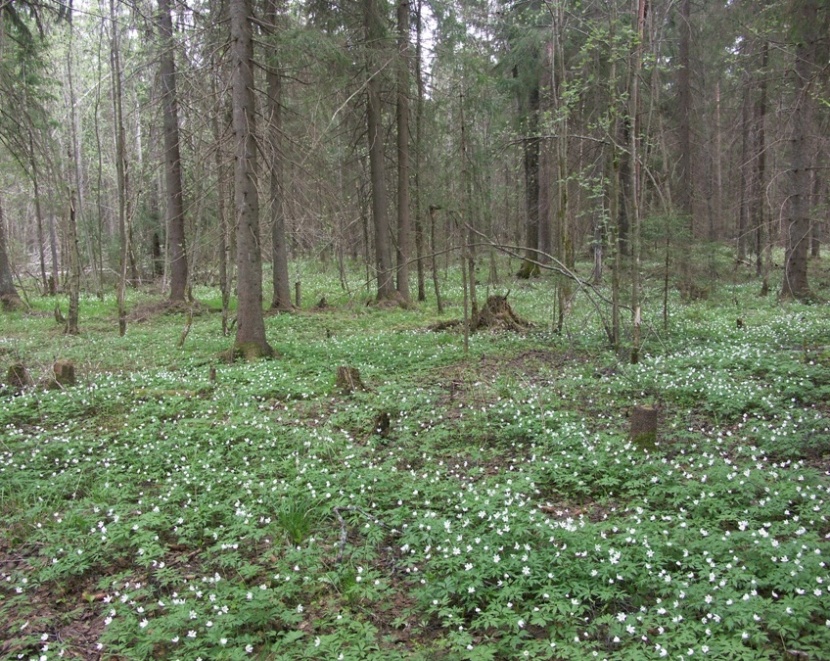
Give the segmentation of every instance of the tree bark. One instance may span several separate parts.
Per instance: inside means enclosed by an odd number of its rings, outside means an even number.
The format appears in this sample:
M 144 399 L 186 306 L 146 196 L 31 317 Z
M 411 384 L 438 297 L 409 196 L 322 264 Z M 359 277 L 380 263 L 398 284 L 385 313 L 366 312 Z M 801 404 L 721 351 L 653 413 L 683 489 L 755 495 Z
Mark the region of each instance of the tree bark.
M 409 173 L 410 169 L 409 138 L 409 73 L 410 61 L 409 50 L 410 46 L 409 35 L 410 18 L 409 13 L 409 0 L 398 0 L 397 12 L 398 46 L 399 55 L 397 73 L 397 102 L 396 111 L 398 164 L 397 173 L 397 235 L 397 290 L 404 302 L 409 302 L 410 210 Z
M 3 310 L 9 311 L 22 307 L 22 301 L 14 285 L 13 278 L 8 252 L 5 223 L 3 212 L 3 204 L 2 197 L 0 197 L 0 304 Z
M 257 187 L 257 148 L 255 142 L 255 112 L 252 32 L 250 20 L 251 12 L 250 0 L 231 0 L 229 5 L 233 75 L 232 80 L 233 125 L 235 140 L 235 190 L 234 194 L 237 226 L 237 329 L 234 346 L 248 358 L 273 356 L 273 350 L 266 340 L 262 303 L 262 277 L 259 223 L 259 205 Z
M 674 198 L 677 203 L 678 211 L 684 219 L 689 237 L 694 237 L 693 195 L 691 121 L 691 58 L 690 54 L 691 36 L 691 0 L 681 0 L 680 11 L 678 58 L 677 84 L 678 90 L 677 104 L 678 114 L 678 145 L 679 157 Z M 688 266 L 688 259 L 683 258 L 683 264 Z
M 270 146 L 269 156 L 270 182 L 269 206 L 271 218 L 272 252 L 272 279 L 273 289 L 271 310 L 284 311 L 293 311 L 288 270 L 288 255 L 285 228 L 285 212 L 283 183 L 282 122 L 282 76 L 275 52 L 271 52 L 266 68 L 268 133 Z M 279 0 L 269 0 L 267 12 L 268 33 L 274 35 L 279 18 Z
M 173 32 L 170 0 L 158 0 L 158 31 L 159 35 L 161 99 L 163 112 L 164 160 L 166 187 L 168 246 L 170 253 L 170 301 L 184 303 L 186 295 L 188 280 L 188 267 L 185 242 L 185 217 L 180 148 Z
M 422 134 L 424 99 L 425 94 L 422 67 L 422 34 L 423 30 L 422 9 L 422 0 L 417 0 L 417 11 L 415 61 L 415 69 L 417 93 L 415 116 L 414 157 L 415 211 L 415 244 L 416 252 L 418 301 L 426 301 L 424 252 L 423 201 L 421 194 L 421 164 Z
M 528 93 L 527 114 L 527 134 L 523 140 L 524 171 L 525 181 L 526 246 L 525 259 L 518 274 L 521 278 L 528 278 L 539 273 L 538 259 L 539 237 L 540 162 L 540 140 L 538 135 L 540 92 L 537 84 Z
M 228 327 L 230 288 L 228 268 L 229 264 L 229 233 L 227 213 L 225 201 L 229 188 L 226 175 L 225 153 L 223 133 L 220 129 L 219 117 L 224 107 L 224 102 L 219 99 L 216 82 L 219 75 L 215 59 L 212 63 L 211 82 L 211 91 L 213 98 L 218 100 L 211 117 L 211 125 L 215 144 L 214 149 L 214 165 L 216 170 L 217 190 L 217 212 L 219 224 L 219 243 L 218 252 L 220 289 L 222 302 L 222 336 L 228 336 Z
M 369 152 L 372 211 L 374 225 L 375 255 L 377 278 L 377 301 L 390 300 L 395 298 L 393 279 L 384 157 L 384 145 L 379 81 L 380 67 L 376 53 L 380 48 L 380 43 L 383 38 L 383 29 L 375 0 L 364 0 L 364 25 L 367 42 L 367 135 Z
M 116 189 L 118 209 L 118 224 L 120 243 L 120 274 L 117 291 L 117 301 L 120 337 L 126 334 L 126 317 L 125 292 L 127 277 L 129 246 L 128 215 L 127 205 L 128 195 L 128 173 L 126 153 L 126 141 L 122 108 L 122 89 L 120 51 L 120 40 L 114 0 L 110 0 L 111 42 L 110 57 L 112 73 L 112 89 L 116 155 Z
M 67 241 L 69 269 L 69 275 L 67 283 L 69 292 L 69 303 L 66 327 L 66 334 L 77 335 L 79 332 L 79 309 L 80 279 L 81 273 L 75 202 L 75 193 L 73 189 L 69 193 L 69 207 L 67 225 Z
M 795 52 L 795 96 L 792 117 L 792 135 L 790 147 L 790 166 L 789 177 L 791 189 L 789 203 L 789 217 L 786 230 L 786 246 L 783 284 L 781 297 L 804 300 L 810 297 L 807 269 L 810 225 L 810 179 L 812 167 L 811 158 L 812 150 L 808 140 L 812 123 L 811 100 L 813 78 L 816 73 L 816 48 L 818 37 L 817 29 L 819 0 L 802 0 L 795 6 L 795 34 L 797 41 Z

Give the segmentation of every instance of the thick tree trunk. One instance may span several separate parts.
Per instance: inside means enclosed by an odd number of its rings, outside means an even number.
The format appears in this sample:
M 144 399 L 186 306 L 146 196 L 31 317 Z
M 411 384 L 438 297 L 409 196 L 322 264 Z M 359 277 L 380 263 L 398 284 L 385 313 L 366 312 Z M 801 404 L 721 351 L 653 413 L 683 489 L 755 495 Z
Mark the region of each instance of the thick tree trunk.
M 783 284 L 781 294 L 783 298 L 807 299 L 810 295 L 807 270 L 810 224 L 810 179 L 812 167 L 810 137 L 813 78 L 816 74 L 816 47 L 818 38 L 817 29 L 819 0 L 802 0 L 797 4 L 795 20 L 797 44 L 795 54 L 795 97 L 792 118 L 793 128 L 790 149 L 790 183 L 789 218 L 787 222 L 786 246 Z
M 377 301 L 395 299 L 390 239 L 384 156 L 384 144 L 379 80 L 380 67 L 374 52 L 378 50 L 383 36 L 383 30 L 375 0 L 364 0 L 364 24 L 367 41 L 367 135 L 369 152 L 372 211 L 374 225 L 375 255 L 377 275 Z
M 266 340 L 262 304 L 262 276 L 259 225 L 259 207 L 257 185 L 257 149 L 255 141 L 255 110 L 253 60 L 253 39 L 250 21 L 251 7 L 249 0 L 231 0 L 229 7 L 231 36 L 233 125 L 236 151 L 235 166 L 235 204 L 237 224 L 237 294 L 238 302 L 235 347 L 248 358 L 273 355 L 273 350 Z
M 11 310 L 22 307 L 22 302 L 13 282 L 13 275 L 8 255 L 8 248 L 7 244 L 5 222 L 3 214 L 3 202 L 0 196 L 0 304 L 3 310 Z
M 271 218 L 272 252 L 272 278 L 273 290 L 270 309 L 280 311 L 290 311 L 294 309 L 291 299 L 291 293 L 288 270 L 288 254 L 285 230 L 285 214 L 282 159 L 282 77 L 275 53 L 271 53 L 266 69 L 267 95 L 267 111 L 269 146 L 270 185 L 269 206 Z M 279 14 L 278 0 L 269 0 L 267 12 L 268 31 L 275 32 Z
M 185 221 L 180 149 L 174 47 L 170 0 L 158 0 L 158 26 L 160 53 L 160 73 L 165 158 L 164 161 L 166 185 L 168 246 L 170 251 L 170 290 L 169 301 L 174 302 L 184 302 L 187 290 L 188 268 L 185 244 Z

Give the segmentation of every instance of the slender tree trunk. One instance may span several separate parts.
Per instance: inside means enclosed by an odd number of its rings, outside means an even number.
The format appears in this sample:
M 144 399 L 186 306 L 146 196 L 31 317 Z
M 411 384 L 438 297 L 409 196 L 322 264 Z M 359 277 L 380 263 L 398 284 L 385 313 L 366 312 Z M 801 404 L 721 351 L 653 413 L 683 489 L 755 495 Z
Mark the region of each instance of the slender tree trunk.
M 421 161 L 424 94 L 424 85 L 422 67 L 422 32 L 423 28 L 422 13 L 422 0 L 417 0 L 415 70 L 417 90 L 415 117 L 414 181 L 415 187 L 415 240 L 416 254 L 418 301 L 426 301 L 426 295 L 424 253 L 423 202 L 421 194 Z
M 823 223 L 816 219 L 811 224 L 810 258 L 819 259 L 821 255 L 822 229 Z M 812 198 L 814 202 L 813 207 L 817 207 L 822 193 L 822 179 L 818 174 L 822 169 L 819 155 L 813 174 L 813 185 Z
M 69 298 L 69 304 L 66 327 L 66 334 L 77 335 L 79 332 L 79 303 L 81 270 L 80 261 L 75 203 L 75 194 L 73 189 L 69 191 L 69 207 L 67 223 L 67 241 L 69 272 L 68 282 Z
M 709 240 L 712 242 L 716 241 L 720 235 L 722 212 L 723 175 L 722 170 L 722 143 L 721 120 L 721 100 L 720 81 L 717 81 L 715 87 L 715 119 L 714 123 L 715 139 L 714 162 L 713 170 L 714 180 L 714 189 L 712 197 L 713 213 L 709 229 Z
M 744 83 L 742 94 L 741 113 L 741 142 L 739 171 L 740 177 L 739 209 L 736 236 L 736 257 L 740 262 L 747 258 L 747 239 L 752 198 L 752 188 L 753 164 L 749 159 L 751 139 L 750 104 L 750 93 L 748 82 Z
M 269 155 L 270 183 L 269 207 L 271 219 L 272 253 L 272 280 L 273 288 L 271 310 L 286 311 L 293 310 L 288 270 L 288 255 L 285 228 L 285 211 L 283 177 L 282 127 L 282 76 L 275 52 L 271 52 L 266 67 L 267 99 L 267 120 L 270 149 Z M 279 18 L 279 0 L 269 0 L 267 11 L 268 34 L 275 35 Z
M 766 292 L 769 288 L 768 279 L 771 256 L 771 238 L 770 217 L 765 200 L 766 194 L 766 126 L 767 104 L 767 69 L 769 57 L 769 41 L 763 41 L 761 53 L 761 62 L 759 92 L 759 96 L 755 109 L 754 125 L 756 138 L 755 143 L 757 156 L 753 182 L 754 188 L 754 193 L 752 197 L 751 216 L 756 227 L 756 274 L 763 277 L 763 287 Z
M 212 97 L 217 100 L 215 108 L 211 118 L 211 123 L 214 140 L 214 166 L 216 171 L 217 191 L 217 212 L 219 223 L 219 246 L 218 250 L 219 272 L 219 280 L 222 302 L 222 336 L 227 336 L 228 332 L 230 288 L 228 268 L 229 258 L 228 236 L 229 232 L 226 205 L 226 197 L 228 193 L 228 187 L 224 154 L 225 154 L 223 133 L 220 129 L 219 117 L 224 106 L 217 92 L 217 80 L 218 74 L 216 62 L 212 61 L 211 88 Z
M 185 218 L 180 149 L 177 92 L 173 32 L 170 0 L 158 0 L 158 27 L 160 58 L 161 99 L 163 112 L 164 160 L 166 185 L 168 245 L 170 252 L 170 301 L 180 303 L 185 301 L 188 282 L 188 267 L 185 240 Z
M 42 207 L 40 191 L 39 170 L 36 159 L 33 135 L 30 127 L 28 136 L 29 148 L 29 155 L 31 170 L 31 177 L 33 188 L 33 198 L 35 210 L 39 263 L 42 281 L 43 291 L 43 295 L 54 295 L 54 285 L 50 286 L 50 281 L 47 275 L 44 242 L 45 244 Z
M 469 170 L 469 160 L 467 130 L 464 111 L 464 93 L 459 96 L 460 114 L 461 142 L 462 215 L 463 225 L 460 229 L 460 240 L 462 247 L 462 261 L 466 261 L 465 304 L 469 303 L 470 316 L 464 318 L 469 332 L 469 318 L 475 319 L 478 315 L 478 308 L 476 290 L 476 256 L 472 212 L 472 187 L 471 174 Z M 465 352 L 468 344 L 465 340 Z
M 641 265 L 640 226 L 640 172 L 641 168 L 639 158 L 639 116 L 640 112 L 639 79 L 642 68 L 645 13 L 646 0 L 635 0 L 637 36 L 632 62 L 629 100 L 630 108 L 629 113 L 631 124 L 629 150 L 631 159 L 630 166 L 630 207 L 632 266 L 632 337 L 631 364 L 638 364 L 641 341 L 640 269 Z
M 436 227 L 436 215 L 440 208 L 431 204 L 429 208 L 430 224 L 430 243 L 432 255 L 431 263 L 432 267 L 432 274 L 433 286 L 436 299 L 436 307 L 439 314 L 444 313 L 443 304 L 440 292 L 437 258 Z
M 397 13 L 398 42 L 397 93 L 396 117 L 397 131 L 397 153 L 398 157 L 397 180 L 397 290 L 404 302 L 409 302 L 410 214 L 409 172 L 410 168 L 409 139 L 409 116 L 410 40 L 409 36 L 410 14 L 409 0 L 398 0 Z
M 372 212 L 374 226 L 375 256 L 377 275 L 377 301 L 395 299 L 390 240 L 384 154 L 384 145 L 379 77 L 381 68 L 376 53 L 380 49 L 383 36 L 383 29 L 376 0 L 363 0 L 364 10 L 364 25 L 367 43 L 367 135 L 369 152 Z
M 679 158 L 677 172 L 677 184 L 674 196 L 678 209 L 685 222 L 689 238 L 694 237 L 693 204 L 694 187 L 692 173 L 691 107 L 692 100 L 691 87 L 691 58 L 690 54 L 691 36 L 691 0 L 680 0 L 679 43 L 678 49 L 679 63 L 677 74 L 678 98 L 677 102 L 678 114 L 678 142 Z M 684 266 L 688 266 L 688 259 L 683 259 Z
M 256 142 L 253 55 L 253 39 L 251 25 L 251 6 L 249 0 L 231 0 L 229 6 L 231 34 L 233 124 L 236 150 L 235 171 L 235 201 L 237 225 L 237 294 L 238 302 L 235 347 L 248 359 L 274 355 L 266 339 L 262 303 L 262 275 L 257 182 L 257 149 Z
M 126 317 L 125 294 L 129 256 L 129 241 L 127 204 L 128 190 L 128 177 L 125 130 L 123 121 L 119 32 L 114 0 L 110 0 L 111 42 L 112 95 L 115 123 L 116 163 L 118 218 L 118 226 L 120 238 L 120 275 L 117 292 L 117 300 L 120 336 L 124 336 L 126 332 Z
M 568 170 L 569 148 L 568 140 L 569 130 L 567 101 L 563 97 L 562 93 L 566 85 L 566 73 L 564 41 L 566 37 L 564 8 L 560 3 L 552 11 L 551 38 L 551 85 L 554 115 L 556 119 L 556 130 L 559 136 L 556 142 L 556 175 L 558 190 L 558 197 L 556 211 L 558 242 L 558 257 L 569 270 L 573 271 L 575 264 L 575 253 L 570 220 L 570 203 L 568 186 L 569 174 Z M 571 280 L 566 278 L 559 283 L 558 291 L 558 308 L 557 331 L 561 333 L 564 328 L 564 323 L 571 306 L 573 293 Z
M 58 256 L 58 240 L 57 231 L 54 213 L 49 213 L 49 237 L 51 264 L 50 291 L 50 295 L 55 295 L 60 287 L 60 264 Z

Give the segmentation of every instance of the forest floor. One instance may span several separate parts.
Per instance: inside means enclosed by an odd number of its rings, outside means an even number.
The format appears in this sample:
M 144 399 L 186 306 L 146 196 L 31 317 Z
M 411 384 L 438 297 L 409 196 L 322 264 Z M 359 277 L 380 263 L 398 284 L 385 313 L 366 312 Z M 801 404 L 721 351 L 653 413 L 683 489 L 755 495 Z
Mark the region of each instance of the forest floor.
M 341 290 L 337 275 L 307 264 L 296 267 L 310 302 L 325 297 L 329 306 L 266 318 L 267 333 L 280 358 L 248 364 L 220 361 L 233 339 L 222 335 L 217 289 L 194 288 L 202 307 L 180 347 L 185 314 L 136 316 L 119 338 L 114 297 L 81 299 L 80 336 L 65 336 L 53 316 L 56 299 L 30 297 L 31 310 L 0 316 L 0 659 L 641 659 L 707 656 L 717 659 L 830 659 L 830 306 L 804 305 L 758 296 L 761 283 L 729 266 L 710 276 L 703 299 L 684 303 L 673 284 L 664 314 L 660 272 L 645 278 L 642 347 L 638 364 L 629 364 L 630 313 L 623 312 L 622 351 L 611 351 L 597 310 L 585 293 L 577 293 L 560 333 L 551 327 L 558 317 L 554 282 L 546 277 L 479 287 L 479 297 L 508 292 L 513 311 L 533 325 L 522 332 L 484 330 L 471 336 L 466 354 L 461 327 L 430 330 L 462 314 L 460 278 L 452 269 L 443 274 L 447 312 L 437 316 L 431 300 L 407 310 L 368 306 L 366 289 Z M 657 409 L 659 426 L 653 444 L 631 441 L 631 412 L 642 405 Z M 56 360 L 74 362 L 77 385 L 46 389 Z M 366 389 L 347 394 L 334 383 L 339 366 L 356 367 Z M 812 264 L 817 297 L 830 298 L 830 263 Z M 20 392 L 4 381 L 12 364 L 24 364 L 34 383 Z M 129 306 L 150 309 L 159 294 L 132 291 Z

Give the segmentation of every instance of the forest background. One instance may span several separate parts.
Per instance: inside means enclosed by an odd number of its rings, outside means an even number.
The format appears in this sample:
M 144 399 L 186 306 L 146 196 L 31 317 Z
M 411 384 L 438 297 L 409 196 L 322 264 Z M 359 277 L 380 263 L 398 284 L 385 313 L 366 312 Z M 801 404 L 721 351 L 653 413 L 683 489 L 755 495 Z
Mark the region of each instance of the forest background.
M 495 279 L 496 252 L 522 253 L 521 278 L 549 269 L 556 273 L 560 314 L 566 314 L 575 289 L 613 276 L 608 341 L 620 343 L 621 279 L 626 272 L 625 307 L 635 318 L 640 308 L 639 260 L 659 253 L 685 297 L 701 296 L 711 245 L 731 245 L 737 262 L 755 269 L 767 293 L 774 248 L 784 247 L 782 296 L 809 299 L 807 256 L 818 256 L 827 219 L 828 11 L 823 2 L 710 3 L 694 8 L 691 2 L 523 3 L 378 3 L 358 3 L 119 3 L 81 4 L 4 2 L 0 16 L 2 181 L 0 251 L 0 295 L 8 308 L 20 301 L 14 277 L 29 276 L 41 293 L 69 293 L 68 331 L 77 332 L 77 292 L 117 289 L 123 333 L 125 287 L 156 281 L 172 304 L 186 303 L 193 283 L 218 283 L 226 315 L 234 278 L 238 280 L 237 341 L 268 353 L 261 320 L 262 260 L 272 265 L 272 309 L 292 309 L 288 257 L 363 263 L 378 300 L 423 301 L 430 287 L 441 300 L 434 268 L 440 257 L 462 254 L 478 280 Z M 592 273 L 576 276 L 576 258 L 593 259 Z M 470 287 L 473 314 L 479 301 Z

